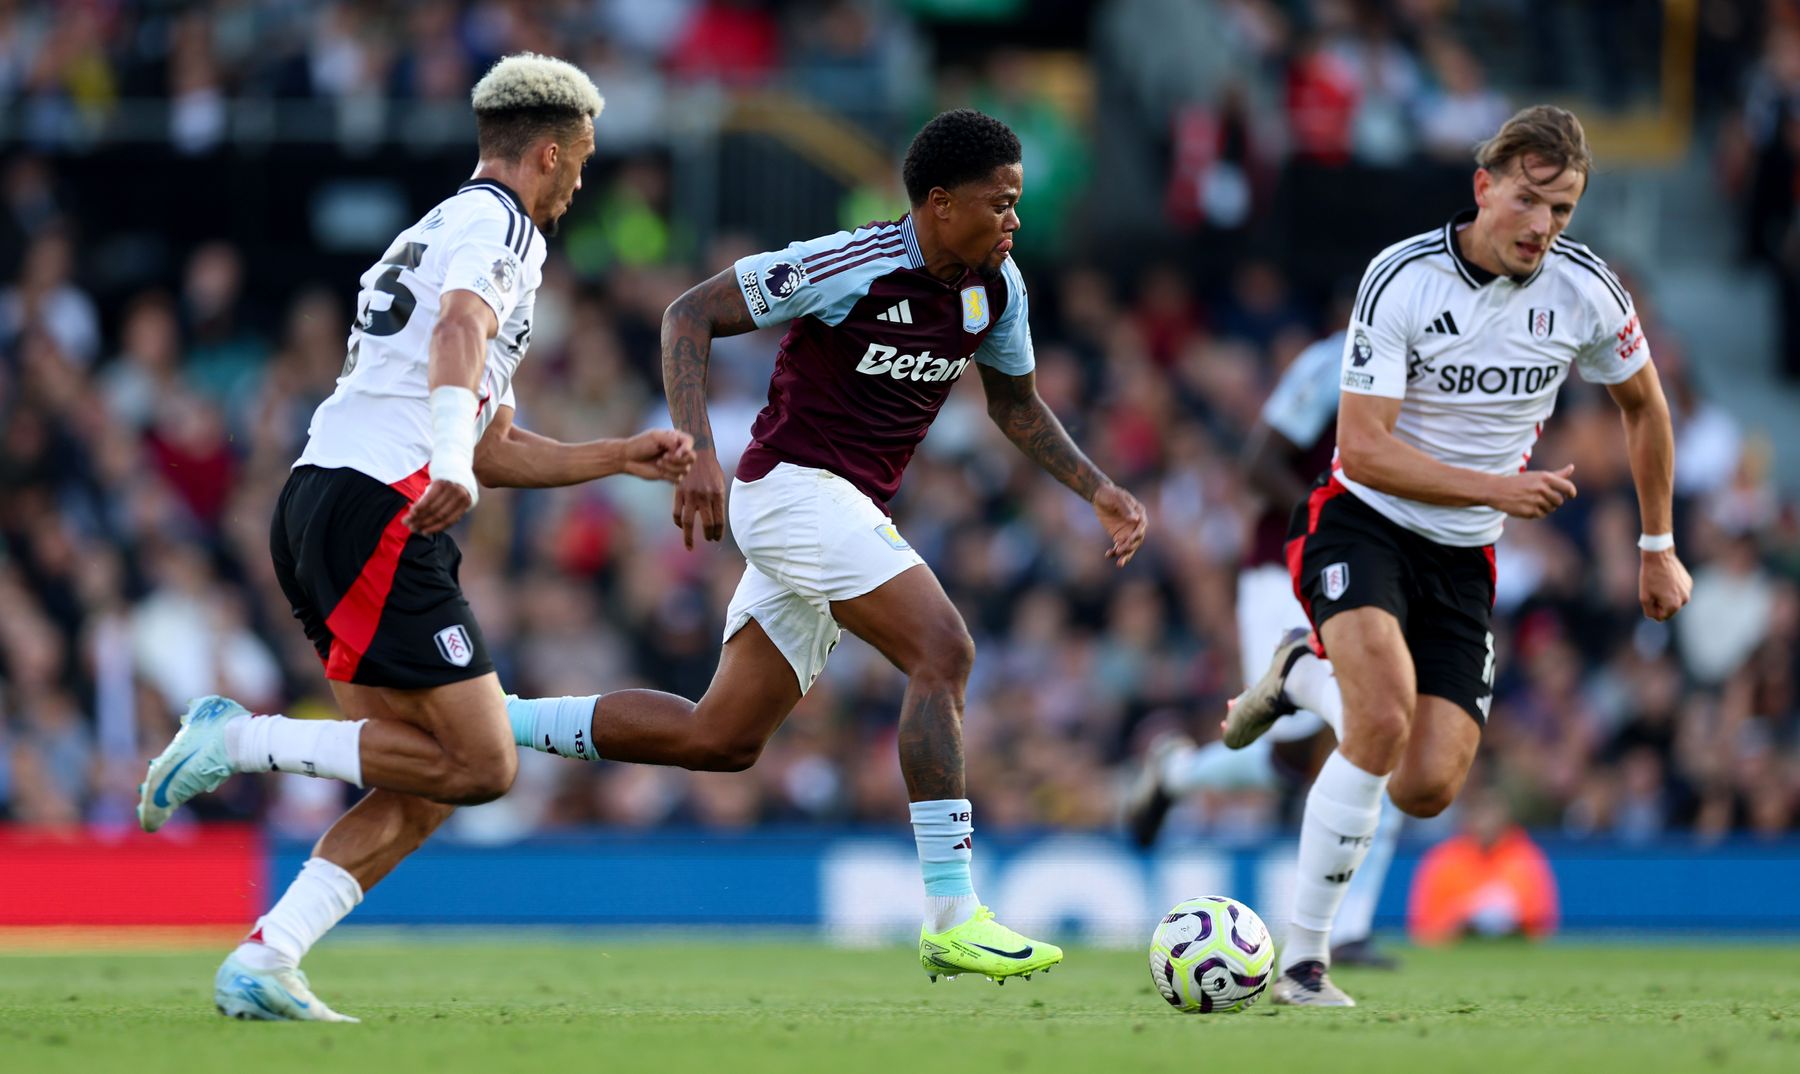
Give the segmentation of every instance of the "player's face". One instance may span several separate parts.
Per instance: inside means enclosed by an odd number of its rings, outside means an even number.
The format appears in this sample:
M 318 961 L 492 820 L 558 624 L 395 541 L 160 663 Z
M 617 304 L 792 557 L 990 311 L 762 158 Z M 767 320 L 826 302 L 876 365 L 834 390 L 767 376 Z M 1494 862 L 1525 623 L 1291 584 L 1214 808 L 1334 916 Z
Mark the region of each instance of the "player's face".
M 1538 268 L 1552 241 L 1566 229 L 1586 184 L 1586 175 L 1572 168 L 1558 172 L 1537 157 L 1528 155 L 1496 172 L 1480 169 L 1474 182 L 1479 210 L 1480 240 L 1489 261 L 1500 266 L 1507 275 L 1528 276 Z
M 582 186 L 582 171 L 595 152 L 594 124 L 589 119 L 573 143 L 562 147 L 559 153 L 553 180 L 548 210 L 550 218 L 547 232 L 552 235 L 556 234 L 561 218 L 568 210 L 575 194 Z
M 1022 166 L 1016 163 L 998 168 L 986 178 L 963 184 L 950 193 L 944 217 L 944 232 L 947 246 L 961 262 L 978 273 L 987 276 L 996 275 L 1013 246 L 1013 234 L 1020 225 L 1016 207 L 1022 192 Z

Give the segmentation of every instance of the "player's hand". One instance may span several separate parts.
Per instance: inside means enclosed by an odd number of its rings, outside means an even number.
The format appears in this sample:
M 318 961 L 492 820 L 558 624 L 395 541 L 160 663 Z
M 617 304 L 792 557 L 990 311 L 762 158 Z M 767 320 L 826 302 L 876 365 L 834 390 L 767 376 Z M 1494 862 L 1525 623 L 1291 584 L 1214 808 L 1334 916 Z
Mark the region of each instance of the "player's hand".
M 1101 488 L 1094 496 L 1092 503 L 1097 517 L 1112 539 L 1112 544 L 1106 553 L 1120 568 L 1127 564 L 1143 542 L 1147 528 L 1147 515 L 1141 503 L 1122 487 L 1109 483 Z
M 692 466 L 677 483 L 673 514 L 675 525 L 682 531 L 686 548 L 690 550 L 694 547 L 694 525 L 697 520 L 705 540 L 716 542 L 722 539 L 725 522 L 725 486 L 724 477 L 715 452 L 711 450 L 697 451 Z
M 691 434 L 671 429 L 656 429 L 639 434 L 626 440 L 624 444 L 624 472 L 643 479 L 679 482 L 693 466 L 695 459 Z
M 1574 468 L 1572 464 L 1555 471 L 1527 471 L 1502 477 L 1498 484 L 1499 491 L 1488 500 L 1488 504 L 1513 518 L 1534 519 L 1545 517 L 1577 495 L 1576 487 L 1570 478 Z
M 1658 622 L 1668 620 L 1688 602 L 1691 596 L 1692 579 L 1672 548 L 1660 552 L 1641 552 L 1640 579 L 1640 602 L 1645 615 Z
M 426 537 L 448 529 L 473 507 L 473 500 L 468 490 L 458 483 L 444 480 L 432 480 L 419 500 L 415 501 L 405 517 L 404 524 L 415 533 Z

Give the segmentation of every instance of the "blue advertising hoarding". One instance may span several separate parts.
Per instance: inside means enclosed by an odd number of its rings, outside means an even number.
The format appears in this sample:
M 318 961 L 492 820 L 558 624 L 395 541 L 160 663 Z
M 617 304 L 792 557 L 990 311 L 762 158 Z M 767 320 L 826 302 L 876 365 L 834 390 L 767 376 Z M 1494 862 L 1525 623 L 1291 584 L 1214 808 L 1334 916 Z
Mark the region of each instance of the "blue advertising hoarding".
M 796 829 L 728 834 L 667 830 L 541 837 L 494 847 L 432 841 L 370 894 L 352 920 L 363 925 L 479 925 L 784 927 L 813 930 L 844 944 L 885 942 L 916 934 L 921 886 L 912 840 L 896 834 Z M 1110 836 L 1060 833 L 1031 837 L 987 836 L 979 844 L 975 865 L 976 889 L 1021 929 L 1105 944 L 1136 945 L 1167 906 L 1192 895 L 1218 893 L 1236 896 L 1279 920 L 1292 882 L 1294 845 L 1290 839 L 1249 846 L 1190 844 L 1143 855 Z M 1800 841 L 1732 841 L 1708 847 L 1678 840 L 1639 845 L 1548 839 L 1541 841 L 1557 878 L 1564 930 L 1800 931 Z M 1377 912 L 1377 927 L 1401 927 L 1411 878 L 1425 846 L 1401 846 Z M 309 852 L 305 844 L 279 844 L 270 858 L 270 892 L 280 892 Z

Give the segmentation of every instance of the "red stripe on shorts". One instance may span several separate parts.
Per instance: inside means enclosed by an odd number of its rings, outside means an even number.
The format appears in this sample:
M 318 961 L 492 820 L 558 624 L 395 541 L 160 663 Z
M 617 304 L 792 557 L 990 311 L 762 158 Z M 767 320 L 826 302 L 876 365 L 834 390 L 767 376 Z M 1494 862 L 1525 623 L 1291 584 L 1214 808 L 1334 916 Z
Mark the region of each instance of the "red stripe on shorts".
M 1310 601 L 1303 592 L 1302 579 L 1305 539 L 1317 530 L 1322 509 L 1328 501 L 1348 491 L 1337 478 L 1334 466 L 1334 474 L 1326 484 L 1315 487 L 1308 498 L 1308 525 L 1306 534 L 1287 541 L 1284 548 L 1286 561 L 1294 594 L 1301 604 L 1310 624 L 1315 628 L 1310 640 L 1312 648 L 1321 658 L 1325 656 L 1322 639 L 1318 633 Z
M 428 466 L 389 486 L 408 500 L 385 525 L 375 550 L 325 622 L 331 638 L 325 670 L 327 679 L 348 682 L 352 680 L 363 656 L 372 642 L 405 545 L 412 534 L 404 520 L 413 503 L 422 495 L 429 482 Z

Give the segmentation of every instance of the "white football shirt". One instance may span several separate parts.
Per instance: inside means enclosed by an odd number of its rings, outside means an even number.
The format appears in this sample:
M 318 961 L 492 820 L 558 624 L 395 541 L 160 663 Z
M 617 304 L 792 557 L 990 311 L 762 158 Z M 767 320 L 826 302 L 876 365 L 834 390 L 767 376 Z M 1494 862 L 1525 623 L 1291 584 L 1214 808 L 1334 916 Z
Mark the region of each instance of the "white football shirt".
M 1615 384 L 1629 379 L 1651 360 L 1630 295 L 1603 262 L 1582 244 L 1558 237 L 1529 278 L 1496 277 L 1463 258 L 1455 233 L 1475 218 L 1470 209 L 1440 228 L 1387 248 L 1373 260 L 1364 276 L 1341 357 L 1340 384 L 1342 392 L 1402 399 L 1395 436 L 1443 463 L 1493 474 L 1522 472 L 1572 364 L 1590 383 Z M 1480 546 L 1495 543 L 1502 531 L 1505 514 L 1488 506 L 1447 507 L 1396 497 L 1348 479 L 1337 474 L 1344 487 L 1391 521 L 1447 546 Z
M 346 362 L 332 395 L 319 406 L 310 422 L 308 443 L 294 466 L 349 467 L 390 485 L 425 468 L 431 454 L 431 420 L 428 398 L 429 341 L 445 293 L 458 290 L 472 291 L 493 309 L 500 327 L 497 336 L 489 342 L 477 398 L 477 441 L 502 406 L 513 406 L 512 379 L 528 346 L 536 290 L 541 284 L 546 245 L 516 193 L 493 179 L 469 181 L 396 238 L 379 261 L 363 274 Z

